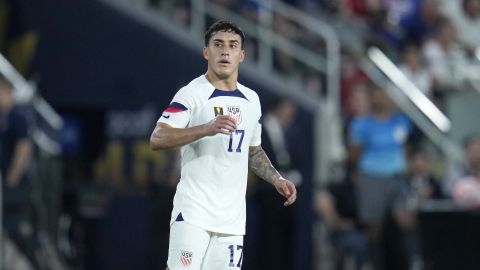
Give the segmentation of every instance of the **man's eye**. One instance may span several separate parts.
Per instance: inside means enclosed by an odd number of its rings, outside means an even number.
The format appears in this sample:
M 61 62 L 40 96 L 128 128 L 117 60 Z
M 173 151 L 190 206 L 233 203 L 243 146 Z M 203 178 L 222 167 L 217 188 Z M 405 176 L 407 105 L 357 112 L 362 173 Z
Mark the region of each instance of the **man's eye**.
M 214 46 L 217 47 L 221 47 L 221 44 L 219 43 L 215 43 Z

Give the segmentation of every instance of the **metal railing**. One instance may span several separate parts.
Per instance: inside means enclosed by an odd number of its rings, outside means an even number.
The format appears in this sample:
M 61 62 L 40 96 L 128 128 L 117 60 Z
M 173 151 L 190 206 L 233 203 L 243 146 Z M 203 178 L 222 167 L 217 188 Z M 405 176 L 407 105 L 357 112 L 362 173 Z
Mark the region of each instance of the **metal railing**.
M 413 82 L 409 80 L 403 72 L 379 49 L 375 47 L 368 48 L 367 54 L 370 60 L 401 90 L 419 109 L 427 117 L 432 121 L 438 129 L 445 133 L 449 131 L 451 127 L 451 123 L 449 120 L 433 103 L 422 91 L 417 88 Z
M 363 59 L 360 64 L 361 67 L 373 82 L 385 88 L 395 102 L 412 120 L 427 138 L 437 146 L 451 162 L 463 160 L 463 149 L 447 136 L 451 126 L 451 121 L 411 82 L 405 76 L 391 60 L 377 48 L 373 47 L 368 49 L 367 54 L 368 58 Z
M 16 101 L 20 104 L 30 104 L 35 111 L 54 131 L 60 131 L 63 125 L 63 120 L 43 98 L 36 94 L 35 87 L 24 78 L 2 54 L 0 54 L 0 72 L 13 86 L 15 90 L 14 94 Z M 61 147 L 58 142 L 48 136 L 45 131 L 35 126 L 31 133 L 34 143 L 44 151 L 53 155 L 58 155 L 61 151 Z

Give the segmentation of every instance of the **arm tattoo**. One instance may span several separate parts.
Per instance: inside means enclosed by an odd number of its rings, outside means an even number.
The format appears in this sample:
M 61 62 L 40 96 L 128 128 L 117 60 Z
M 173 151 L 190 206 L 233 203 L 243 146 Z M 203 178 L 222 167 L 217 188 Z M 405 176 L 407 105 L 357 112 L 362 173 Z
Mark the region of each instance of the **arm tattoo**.
M 255 147 L 250 147 L 249 154 L 249 166 L 256 175 L 270 183 L 273 184 L 273 181 L 279 178 L 281 176 L 278 172 L 273 166 L 261 146 Z

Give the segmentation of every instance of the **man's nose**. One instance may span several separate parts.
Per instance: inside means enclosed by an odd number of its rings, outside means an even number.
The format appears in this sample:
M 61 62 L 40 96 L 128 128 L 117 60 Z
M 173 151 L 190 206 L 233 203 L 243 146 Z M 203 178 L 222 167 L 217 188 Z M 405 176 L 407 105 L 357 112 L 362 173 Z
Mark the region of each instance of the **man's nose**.
M 223 49 L 222 47 L 221 55 L 224 56 L 228 56 L 229 54 L 229 49 L 226 45 Z

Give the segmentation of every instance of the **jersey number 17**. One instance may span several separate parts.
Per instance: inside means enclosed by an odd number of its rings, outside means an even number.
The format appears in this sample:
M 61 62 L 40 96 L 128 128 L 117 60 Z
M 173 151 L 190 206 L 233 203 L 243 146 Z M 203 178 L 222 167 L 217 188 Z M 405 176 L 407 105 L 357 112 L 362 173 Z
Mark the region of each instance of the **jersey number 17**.
M 233 150 L 232 146 L 234 142 L 233 143 L 234 139 L 237 143 L 238 142 L 235 152 L 241 152 L 241 146 L 243 142 L 244 135 L 244 131 L 246 130 L 235 130 L 235 131 L 230 133 L 230 138 L 228 147 L 227 151 L 229 152 L 233 152 Z

